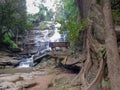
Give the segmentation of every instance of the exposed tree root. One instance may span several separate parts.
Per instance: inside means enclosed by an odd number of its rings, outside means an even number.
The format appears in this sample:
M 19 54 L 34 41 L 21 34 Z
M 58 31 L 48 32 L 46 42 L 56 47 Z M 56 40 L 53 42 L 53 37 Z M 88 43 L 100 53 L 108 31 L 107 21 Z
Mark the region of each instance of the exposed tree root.
M 103 60 L 101 56 L 102 56 L 102 52 L 99 50 L 97 49 L 100 48 L 100 44 L 94 39 L 91 32 L 91 27 L 93 26 L 89 26 L 88 29 L 87 34 L 86 47 L 87 55 L 87 59 L 82 68 L 79 74 L 72 80 L 71 85 L 81 85 L 81 89 L 84 90 L 96 90 L 99 86 L 100 88 L 100 84 L 101 82 L 103 77 L 104 71 L 105 62 Z M 92 60 L 92 56 L 91 56 L 93 53 L 97 60 L 95 61 L 98 62 L 98 66 L 99 68 L 97 69 L 97 73 L 94 78 L 89 84 L 87 80 L 87 75 L 90 70 L 91 70 L 94 65 L 93 61 Z
M 89 85 L 85 90 L 96 90 L 97 86 L 99 86 L 99 84 L 100 84 L 103 77 L 104 70 L 104 66 L 105 64 L 103 60 L 101 60 L 99 69 L 97 74 L 95 78 Z

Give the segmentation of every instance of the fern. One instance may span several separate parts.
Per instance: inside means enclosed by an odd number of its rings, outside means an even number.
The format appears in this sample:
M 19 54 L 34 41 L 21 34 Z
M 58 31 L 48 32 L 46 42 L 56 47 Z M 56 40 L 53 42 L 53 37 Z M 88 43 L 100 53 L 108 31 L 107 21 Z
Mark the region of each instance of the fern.
M 6 45 L 7 44 L 12 48 L 17 48 L 18 47 L 16 43 L 12 40 L 11 39 L 9 35 L 9 33 L 5 33 L 3 37 L 3 41 Z

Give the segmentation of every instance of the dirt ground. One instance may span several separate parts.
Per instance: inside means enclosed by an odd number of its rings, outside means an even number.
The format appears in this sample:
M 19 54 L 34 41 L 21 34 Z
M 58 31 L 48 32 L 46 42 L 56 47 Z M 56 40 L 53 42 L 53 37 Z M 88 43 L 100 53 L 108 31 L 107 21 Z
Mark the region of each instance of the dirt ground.
M 39 76 L 35 77 L 36 78 L 32 81 L 37 82 L 37 85 L 34 86 L 29 88 L 28 90 L 80 90 L 80 87 L 74 86 L 76 87 L 71 86 L 73 87 L 70 86 L 71 82 L 77 75 L 77 73 L 74 73 L 60 66 L 56 67 L 56 65 L 54 61 L 54 59 L 49 62 L 47 62 L 45 66 L 41 67 L 40 68 L 44 68 L 46 72 L 47 72 L 49 73 L 43 76 Z M 70 60 L 66 63 L 68 64 L 76 62 L 81 59 L 79 57 L 77 61 L 77 58 L 76 60 L 70 57 L 68 59 Z M 38 69 L 39 71 L 39 67 Z
M 34 86 L 27 89 L 28 90 L 80 90 L 76 88 L 78 87 L 70 87 L 70 83 L 72 79 L 77 75 L 75 74 L 69 73 L 65 71 L 63 71 L 59 69 L 56 70 L 49 74 L 42 76 L 38 76 L 34 78 L 35 79 L 30 82 L 34 82 L 38 83 Z
M 56 67 L 54 63 L 50 64 L 51 63 L 46 63 L 48 64 L 44 66 L 46 67 L 42 67 L 43 68 L 44 68 L 47 73 L 46 75 L 38 76 L 37 76 L 30 82 L 34 82 L 38 83 L 36 85 L 29 88 L 26 90 L 79 90 L 78 87 L 70 87 L 71 80 L 74 79 L 74 78 L 77 74 L 72 73 L 65 69 L 64 68 Z M 41 69 L 41 66 L 40 68 Z
M 37 76 L 34 80 L 35 83 L 36 81 L 37 85 L 28 89 L 29 90 L 47 90 L 48 86 L 51 82 L 52 80 L 55 76 L 55 74 L 50 74 L 52 75 L 39 76 Z M 54 90 L 55 90 L 55 89 L 54 88 Z

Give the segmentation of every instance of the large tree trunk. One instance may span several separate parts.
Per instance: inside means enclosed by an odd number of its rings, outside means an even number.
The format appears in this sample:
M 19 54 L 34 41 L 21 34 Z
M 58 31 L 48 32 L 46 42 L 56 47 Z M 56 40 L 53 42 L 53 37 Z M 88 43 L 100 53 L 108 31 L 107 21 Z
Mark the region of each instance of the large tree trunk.
M 105 41 L 107 53 L 107 59 L 108 69 L 109 75 L 108 73 L 110 80 L 111 86 L 111 90 L 120 90 L 120 62 L 118 50 L 117 45 L 117 41 L 115 33 L 112 19 L 111 8 L 110 1 L 108 0 L 103 0 L 103 11 L 104 17 L 105 31 L 106 37 Z

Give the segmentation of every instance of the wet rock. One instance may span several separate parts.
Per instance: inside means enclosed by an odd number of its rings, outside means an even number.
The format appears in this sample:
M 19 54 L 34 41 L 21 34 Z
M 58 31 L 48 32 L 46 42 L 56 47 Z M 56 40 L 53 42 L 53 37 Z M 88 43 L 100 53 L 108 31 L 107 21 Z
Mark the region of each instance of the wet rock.
M 15 60 L 8 60 L 6 61 L 1 61 L 0 64 L 2 66 L 12 65 L 13 66 L 19 63 L 19 61 Z
M 11 68 L 19 63 L 20 62 L 16 59 L 13 59 L 13 57 L 8 56 L 11 55 L 6 52 L 2 52 L 1 50 L 0 55 L 0 68 L 2 69 L 8 67 L 6 68 Z

